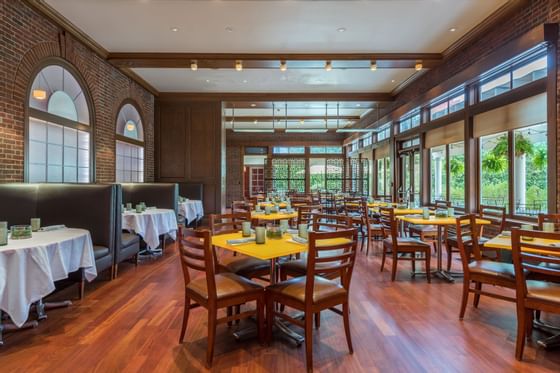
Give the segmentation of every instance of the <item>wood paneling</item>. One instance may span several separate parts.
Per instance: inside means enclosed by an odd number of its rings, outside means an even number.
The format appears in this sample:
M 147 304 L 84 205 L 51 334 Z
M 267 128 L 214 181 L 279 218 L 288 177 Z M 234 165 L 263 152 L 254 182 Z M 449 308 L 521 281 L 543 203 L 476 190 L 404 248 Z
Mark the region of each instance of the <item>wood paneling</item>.
M 223 134 L 221 118 L 221 103 L 217 101 L 211 102 L 201 102 L 156 100 L 156 135 L 158 140 L 156 150 L 156 180 L 163 182 L 183 182 L 202 183 L 204 187 L 204 208 L 206 214 L 221 211 L 223 201 L 221 180 L 224 169 L 222 162 Z

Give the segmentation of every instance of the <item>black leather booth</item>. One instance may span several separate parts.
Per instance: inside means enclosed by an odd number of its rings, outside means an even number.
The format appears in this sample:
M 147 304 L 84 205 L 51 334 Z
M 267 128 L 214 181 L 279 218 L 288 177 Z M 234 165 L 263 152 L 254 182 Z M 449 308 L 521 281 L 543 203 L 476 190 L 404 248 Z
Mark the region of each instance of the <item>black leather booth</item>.
M 122 204 L 132 203 L 133 207 L 140 202 L 145 202 L 147 206 L 155 206 L 159 208 L 173 209 L 176 213 L 178 208 L 178 186 L 174 183 L 121 183 L 122 193 Z
M 90 231 L 94 247 L 95 262 L 98 273 L 110 268 L 113 272 L 115 246 L 116 200 L 116 185 L 86 184 L 27 184 L 11 183 L 9 184 L 0 184 L 0 220 L 7 221 L 9 225 L 22 224 L 29 224 L 30 218 L 39 217 L 43 226 L 63 224 L 69 227 L 86 229 Z

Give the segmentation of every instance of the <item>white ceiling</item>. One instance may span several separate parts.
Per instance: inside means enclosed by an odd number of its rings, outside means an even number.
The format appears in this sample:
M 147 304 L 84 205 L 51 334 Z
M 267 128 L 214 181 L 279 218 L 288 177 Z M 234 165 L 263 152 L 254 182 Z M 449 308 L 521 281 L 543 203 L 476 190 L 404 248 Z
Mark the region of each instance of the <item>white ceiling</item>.
M 249 1 L 227 0 L 218 1 L 160 0 L 47 0 L 45 1 L 110 52 L 180 52 L 203 53 L 372 53 L 378 52 L 437 53 L 444 50 L 506 2 L 508 0 L 325 0 L 307 1 L 287 0 Z M 161 68 L 135 68 L 135 72 L 160 92 L 390 92 L 415 74 L 415 69 L 379 69 L 375 72 L 365 69 L 334 69 L 328 72 L 323 69 L 289 69 L 285 73 L 275 69 L 244 69 L 241 73 L 232 69 L 201 69 L 197 70 Z
M 110 52 L 177 52 L 264 53 L 289 52 L 300 53 L 323 52 L 441 52 L 456 40 L 506 2 L 506 0 L 384 0 L 362 1 L 355 0 L 333 1 L 240 1 L 234 0 L 214 1 L 160 0 L 45 0 L 52 6 Z M 172 27 L 179 27 L 179 32 L 171 32 Z M 340 27 L 346 28 L 346 32 L 337 32 Z M 456 28 L 457 32 L 449 32 L 449 28 Z M 230 26 L 233 32 L 225 31 Z
M 155 68 L 134 68 L 133 71 L 160 91 L 165 92 L 308 92 L 389 92 L 416 72 L 414 69 L 379 69 L 373 72 L 368 69 L 348 69 L 344 70 L 334 69 L 328 73 L 322 69 L 301 69 L 282 72 L 278 69 L 246 69 L 240 72 L 230 69 L 201 69 L 194 71 L 187 69 Z

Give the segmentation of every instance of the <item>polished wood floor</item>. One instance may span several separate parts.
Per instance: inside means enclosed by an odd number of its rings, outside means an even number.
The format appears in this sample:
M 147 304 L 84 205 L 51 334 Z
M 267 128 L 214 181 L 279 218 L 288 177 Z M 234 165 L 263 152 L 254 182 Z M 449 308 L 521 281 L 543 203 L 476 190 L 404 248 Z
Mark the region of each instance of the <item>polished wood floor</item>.
M 526 349 L 524 363 L 514 360 L 515 327 L 515 305 L 482 297 L 479 309 L 468 307 L 464 322 L 458 321 L 461 281 L 451 284 L 434 279 L 431 285 L 422 278 L 410 279 L 408 262 L 402 264 L 396 282 L 391 283 L 389 272 L 379 273 L 378 248 L 374 254 L 359 253 L 351 290 L 351 326 L 355 354 L 348 355 L 341 316 L 324 312 L 320 329 L 314 334 L 314 355 L 316 372 L 512 372 L 516 371 L 547 372 L 560 372 L 560 350 L 546 351 L 531 344 Z M 192 311 L 185 344 L 178 344 L 183 306 L 182 276 L 175 246 L 169 246 L 163 258 L 143 262 L 136 268 L 125 263 L 119 271 L 119 278 L 111 282 L 99 280 L 88 286 L 85 300 L 75 302 L 71 308 L 50 310 L 47 319 L 36 329 L 7 334 L 4 347 L 0 347 L 0 372 L 204 372 L 206 341 L 206 313 L 201 308 Z M 269 347 L 262 347 L 254 340 L 238 342 L 230 335 L 236 328 L 218 327 L 215 358 L 212 372 L 303 372 L 305 367 L 305 350 L 277 337 Z M 75 292 L 65 291 L 56 295 L 60 298 L 75 296 Z M 542 335 L 535 331 L 534 340 Z

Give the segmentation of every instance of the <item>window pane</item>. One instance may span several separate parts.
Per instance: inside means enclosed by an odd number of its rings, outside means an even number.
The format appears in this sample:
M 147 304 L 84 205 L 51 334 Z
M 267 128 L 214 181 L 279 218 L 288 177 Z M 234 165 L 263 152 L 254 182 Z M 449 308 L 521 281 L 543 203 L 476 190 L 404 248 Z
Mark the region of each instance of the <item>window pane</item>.
M 116 166 L 116 182 L 143 182 L 143 148 L 135 145 L 119 141 L 116 141 L 116 152 L 117 154 L 115 168 Z M 142 177 L 140 174 L 142 171 Z
M 50 124 L 49 122 L 47 130 L 47 138 L 49 143 L 54 144 L 58 144 L 62 145 L 63 143 L 63 127 L 58 125 Z
M 62 176 L 62 166 L 50 166 L 50 164 L 47 168 L 47 182 L 61 182 L 63 181 Z
M 494 97 L 510 90 L 510 73 L 499 77 L 493 80 L 488 82 L 481 85 L 480 90 L 480 101 L 483 101 L 489 98 Z
M 34 118 L 30 118 L 29 121 L 29 138 L 30 140 L 34 140 L 42 142 L 46 142 L 47 136 L 47 131 L 46 122 L 38 120 Z
M 49 165 L 62 165 L 63 155 L 63 150 L 62 146 L 58 145 L 56 145 L 48 144 L 47 153 L 47 160 Z
M 378 159 L 377 162 L 377 194 L 380 195 L 385 195 L 385 170 L 384 159 Z
M 326 159 L 322 158 L 312 158 L 309 160 L 310 186 L 310 191 L 320 191 L 325 190 L 326 186 Z
M 46 162 L 46 144 L 41 142 L 34 141 L 30 141 L 29 152 L 29 162 L 35 164 L 45 164 Z
M 434 120 L 442 117 L 448 114 L 448 103 L 447 101 L 431 108 L 430 111 L 430 116 L 431 120 Z
M 464 147 L 463 141 L 458 143 L 450 144 L 449 147 L 450 166 L 449 164 L 450 172 L 450 197 L 452 206 L 464 208 L 464 200 L 465 192 L 464 188 L 465 182 L 465 170 Z
M 48 112 L 55 115 L 68 119 L 75 121 L 79 120 L 76 108 L 72 99 L 66 92 L 62 91 L 55 91 L 50 97 L 48 103 Z
M 77 182 L 77 168 L 75 167 L 64 167 L 64 182 L 75 183 Z
M 509 174 L 508 169 L 509 165 L 508 154 L 508 138 L 507 133 L 500 133 L 480 138 L 481 179 L 480 192 L 481 190 L 480 204 L 495 206 L 504 206 L 509 212 L 508 192 L 509 194 Z
M 77 150 L 76 148 L 64 146 L 64 165 L 67 166 L 77 166 L 77 156 L 78 158 Z
M 29 176 L 28 178 L 29 182 L 33 183 L 40 182 L 45 182 L 46 180 L 46 166 L 44 165 L 40 165 L 30 164 L 29 167 Z
M 447 200 L 447 188 L 446 155 L 445 146 L 430 148 L 430 161 L 431 191 L 430 196 L 432 204 L 437 200 Z
M 64 130 L 64 145 L 66 146 L 77 147 L 77 130 L 71 128 L 65 127 Z
M 515 142 L 514 147 L 514 169 L 515 213 L 519 215 L 535 216 L 539 213 L 547 213 L 547 125 L 545 123 L 513 131 L 514 133 Z
M 464 94 L 457 97 L 450 99 L 449 104 L 449 113 L 451 113 L 464 109 L 465 103 L 465 96 Z
M 513 88 L 519 87 L 536 80 L 546 77 L 547 71 L 547 61 L 546 56 L 543 57 L 517 69 L 513 71 Z
M 391 172 L 390 157 L 386 157 L 385 160 L 385 174 L 386 180 L 385 184 L 386 188 L 385 191 L 385 195 L 392 195 L 392 177 Z

